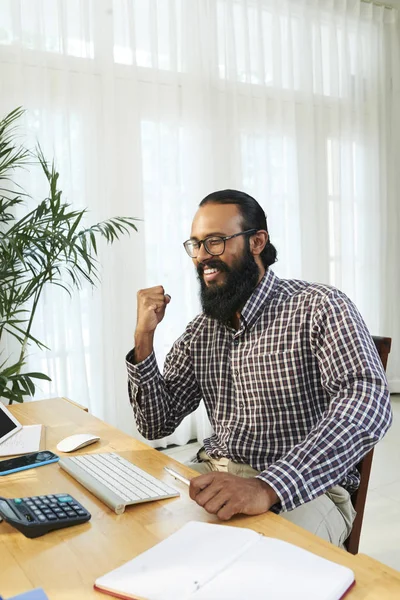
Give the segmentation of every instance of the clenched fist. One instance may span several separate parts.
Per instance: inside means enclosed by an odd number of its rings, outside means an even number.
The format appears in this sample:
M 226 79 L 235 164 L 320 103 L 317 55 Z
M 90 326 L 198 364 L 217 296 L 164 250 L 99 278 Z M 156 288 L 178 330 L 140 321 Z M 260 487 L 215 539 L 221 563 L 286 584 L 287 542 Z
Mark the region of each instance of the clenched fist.
M 154 287 L 141 290 L 137 293 L 137 323 L 135 335 L 135 361 L 140 362 L 146 358 L 153 351 L 153 343 L 154 331 L 164 317 L 167 304 L 171 301 L 170 296 L 165 294 L 163 286 L 156 286 Z
M 141 290 L 137 293 L 137 324 L 136 331 L 144 333 L 153 333 L 157 326 L 162 320 L 164 316 L 166 307 L 170 300 L 170 296 L 165 294 L 163 286 L 156 286 L 154 287 Z

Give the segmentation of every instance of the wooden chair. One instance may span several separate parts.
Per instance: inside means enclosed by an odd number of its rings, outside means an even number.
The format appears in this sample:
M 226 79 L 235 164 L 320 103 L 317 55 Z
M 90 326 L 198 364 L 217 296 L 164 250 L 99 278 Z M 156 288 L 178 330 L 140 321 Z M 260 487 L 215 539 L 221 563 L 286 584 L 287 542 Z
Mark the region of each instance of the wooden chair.
M 348 551 L 353 554 L 357 554 L 358 552 L 361 531 L 367 493 L 373 455 L 374 449 L 371 449 L 356 467 L 360 474 L 360 486 L 351 496 L 352 503 L 357 513 L 350 535 L 346 541 L 345 545 Z M 386 372 L 388 357 L 391 347 L 391 338 L 385 337 L 378 337 L 374 336 L 373 339 L 384 368 Z

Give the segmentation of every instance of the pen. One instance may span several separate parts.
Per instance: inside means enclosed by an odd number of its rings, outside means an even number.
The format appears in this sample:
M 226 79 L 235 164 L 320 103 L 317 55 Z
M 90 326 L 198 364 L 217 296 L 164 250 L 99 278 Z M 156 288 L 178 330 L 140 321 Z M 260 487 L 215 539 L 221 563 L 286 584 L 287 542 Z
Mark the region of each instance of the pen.
M 164 467 L 165 470 L 171 475 L 175 478 L 179 480 L 185 484 L 189 486 L 190 484 L 190 480 L 187 478 L 178 473 L 172 469 L 168 467 Z

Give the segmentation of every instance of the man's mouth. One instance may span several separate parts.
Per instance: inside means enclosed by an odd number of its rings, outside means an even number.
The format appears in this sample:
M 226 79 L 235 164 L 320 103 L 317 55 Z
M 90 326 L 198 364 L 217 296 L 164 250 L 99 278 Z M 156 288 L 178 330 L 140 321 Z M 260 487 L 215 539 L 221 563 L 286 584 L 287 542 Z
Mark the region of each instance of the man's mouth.
M 218 274 L 221 272 L 218 270 L 220 269 L 207 267 L 203 269 L 203 277 L 206 282 L 210 282 L 217 278 Z

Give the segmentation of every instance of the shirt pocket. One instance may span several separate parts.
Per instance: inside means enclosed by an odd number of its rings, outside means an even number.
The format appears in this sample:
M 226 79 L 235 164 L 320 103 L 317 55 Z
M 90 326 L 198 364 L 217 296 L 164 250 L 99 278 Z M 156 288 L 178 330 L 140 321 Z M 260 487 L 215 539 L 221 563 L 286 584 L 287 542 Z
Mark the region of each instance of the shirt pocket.
M 304 358 L 299 350 L 291 350 L 277 353 L 265 354 L 253 354 L 245 364 L 245 378 L 249 383 L 247 391 L 255 398 L 259 400 L 261 405 L 290 412 L 298 412 L 302 400 L 306 395 L 308 375 Z

